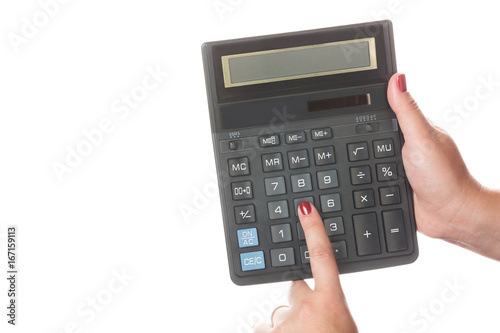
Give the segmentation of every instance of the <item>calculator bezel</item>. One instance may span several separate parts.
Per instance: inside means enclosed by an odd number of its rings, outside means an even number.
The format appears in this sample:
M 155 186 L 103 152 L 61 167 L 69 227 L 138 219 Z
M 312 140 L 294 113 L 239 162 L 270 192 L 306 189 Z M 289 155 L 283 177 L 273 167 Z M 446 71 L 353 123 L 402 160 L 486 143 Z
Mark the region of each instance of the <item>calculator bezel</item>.
M 389 79 L 397 71 L 392 26 L 390 21 L 374 22 L 331 28 L 207 43 L 203 44 L 202 48 L 212 133 L 225 232 L 231 279 L 238 285 L 243 285 L 309 278 L 313 276 L 309 267 L 287 273 L 283 270 L 275 274 L 260 274 L 256 272 L 249 274 L 237 274 L 238 269 L 230 240 L 234 238 L 233 228 L 229 226 L 231 209 L 226 203 L 232 199 L 226 195 L 230 180 L 225 172 L 227 160 L 221 157 L 224 149 L 220 142 L 230 140 L 237 133 L 243 137 L 256 134 L 257 130 L 271 121 L 272 114 L 266 114 L 269 110 L 256 111 L 252 118 L 242 120 L 237 114 L 234 119 L 228 122 L 225 108 L 233 108 L 238 105 L 252 105 L 252 110 L 259 110 L 258 105 L 271 105 L 275 101 L 277 105 L 296 96 L 299 100 L 312 96 L 319 96 L 343 95 L 371 90 L 385 93 Z M 376 70 L 329 75 L 319 77 L 226 88 L 224 86 L 221 57 L 225 55 L 330 42 L 335 41 L 360 38 L 363 37 L 375 37 L 378 65 Z M 339 272 L 346 273 L 411 263 L 418 258 L 418 249 L 411 188 L 406 180 L 406 193 L 411 228 L 408 232 L 413 243 L 411 253 L 399 256 L 339 264 Z M 347 122 L 356 114 L 366 114 L 363 108 L 354 108 L 347 110 L 336 110 L 335 113 L 325 112 L 289 111 L 294 118 L 289 127 L 294 128 L 307 122 L 318 123 L 323 118 L 339 117 Z M 383 118 L 396 118 L 385 97 L 381 105 L 371 108 L 370 113 L 379 114 Z M 398 129 L 399 151 L 404 143 L 403 133 Z M 402 168 L 400 150 L 397 158 Z
M 213 93 L 219 104 L 229 103 L 239 101 L 308 92 L 309 91 L 328 90 L 383 82 L 389 79 L 388 74 L 396 71 L 394 44 L 392 36 L 392 23 L 388 21 L 380 21 L 366 24 L 358 24 L 339 27 L 296 32 L 207 43 L 202 45 L 206 66 L 205 71 L 209 71 L 214 80 L 209 84 L 214 88 Z M 369 37 L 375 37 L 377 60 L 378 66 L 376 70 L 336 74 L 309 78 L 236 87 L 225 88 L 222 63 L 222 56 L 273 49 L 277 49 L 326 43 L 334 41 L 343 41 Z

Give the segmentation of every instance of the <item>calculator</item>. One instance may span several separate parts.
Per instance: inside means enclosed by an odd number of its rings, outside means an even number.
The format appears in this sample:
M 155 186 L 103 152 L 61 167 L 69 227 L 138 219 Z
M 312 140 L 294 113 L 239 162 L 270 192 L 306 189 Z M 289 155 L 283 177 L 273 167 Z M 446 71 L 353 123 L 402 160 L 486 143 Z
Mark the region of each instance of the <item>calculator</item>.
M 396 71 L 396 65 L 392 23 L 386 20 L 338 27 L 204 43 L 202 51 L 213 142 L 230 274 L 232 281 L 238 285 L 245 285 L 312 278 L 308 248 L 296 209 L 303 200 L 313 203 L 320 213 L 341 274 L 411 263 L 417 259 L 418 252 L 412 194 L 403 166 L 401 152 L 404 140 L 395 115 L 388 104 L 387 91 L 389 79 Z

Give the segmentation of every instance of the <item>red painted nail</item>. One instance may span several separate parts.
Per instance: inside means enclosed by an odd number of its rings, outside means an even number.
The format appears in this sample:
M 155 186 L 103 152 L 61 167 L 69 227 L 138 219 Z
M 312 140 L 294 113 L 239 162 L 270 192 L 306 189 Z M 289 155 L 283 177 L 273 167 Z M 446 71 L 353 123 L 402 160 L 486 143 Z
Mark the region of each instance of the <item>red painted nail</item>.
M 303 215 L 308 215 L 312 212 L 312 208 L 310 203 L 308 201 L 304 201 L 300 203 L 299 207 Z
M 400 91 L 402 92 L 406 92 L 407 91 L 407 87 L 405 74 L 400 74 L 402 75 L 397 76 L 396 80 Z

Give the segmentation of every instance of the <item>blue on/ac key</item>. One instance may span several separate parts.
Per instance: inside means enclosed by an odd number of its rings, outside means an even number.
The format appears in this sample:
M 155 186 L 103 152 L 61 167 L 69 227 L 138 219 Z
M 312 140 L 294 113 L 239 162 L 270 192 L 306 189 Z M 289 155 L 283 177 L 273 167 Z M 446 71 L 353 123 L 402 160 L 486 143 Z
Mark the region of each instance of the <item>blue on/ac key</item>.
M 265 268 L 265 264 L 264 255 L 263 251 L 254 251 L 256 252 L 241 253 L 240 256 L 242 271 L 249 271 L 253 270 L 264 269 Z
M 239 246 L 240 248 L 256 246 L 259 245 L 258 237 L 256 228 L 251 228 L 247 229 L 242 229 L 237 231 L 238 237 Z

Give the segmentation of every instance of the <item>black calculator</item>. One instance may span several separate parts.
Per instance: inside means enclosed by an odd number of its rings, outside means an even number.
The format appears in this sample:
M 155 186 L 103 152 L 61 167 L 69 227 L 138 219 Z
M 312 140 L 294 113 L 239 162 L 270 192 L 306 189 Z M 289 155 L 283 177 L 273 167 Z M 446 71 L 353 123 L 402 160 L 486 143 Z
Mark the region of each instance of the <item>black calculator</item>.
M 205 43 L 202 49 L 212 133 L 230 273 L 233 283 L 243 285 L 312 278 L 306 240 L 297 215 L 298 204 L 307 200 L 317 207 L 321 215 L 341 273 L 360 271 L 410 263 L 418 258 L 418 251 L 411 189 L 405 175 L 401 155 L 403 137 L 396 118 L 387 101 L 388 80 L 396 72 L 395 49 L 391 21 L 380 21 L 339 27 Z

